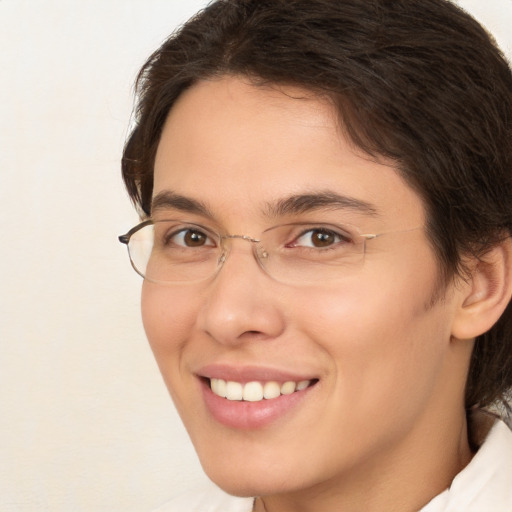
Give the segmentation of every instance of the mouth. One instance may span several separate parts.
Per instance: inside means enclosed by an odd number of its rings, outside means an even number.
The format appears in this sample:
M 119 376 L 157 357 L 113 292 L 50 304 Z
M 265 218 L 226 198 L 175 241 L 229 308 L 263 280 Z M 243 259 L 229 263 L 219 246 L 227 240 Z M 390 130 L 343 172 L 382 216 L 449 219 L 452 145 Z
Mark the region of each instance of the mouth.
M 308 371 L 295 372 L 273 366 L 235 365 L 214 363 L 199 368 L 195 373 L 199 381 L 204 406 L 209 417 L 225 426 L 237 429 L 248 430 L 264 428 L 287 421 L 303 411 L 308 411 L 316 402 L 312 397 L 318 395 L 320 378 Z
M 318 382 L 318 379 L 295 381 L 286 381 L 282 382 L 274 381 L 252 381 L 244 383 L 231 380 L 227 380 L 219 378 L 206 378 L 207 383 L 214 395 L 232 401 L 258 402 L 276 399 L 284 395 L 288 395 L 305 390 Z
M 239 370 L 222 367 L 216 367 L 204 371 L 203 375 L 198 375 L 201 384 L 203 400 L 210 417 L 225 426 L 236 429 L 251 430 L 269 427 L 279 421 L 292 417 L 294 411 L 302 410 L 300 404 L 313 403 L 308 399 L 317 387 L 319 379 L 315 378 L 294 377 L 288 374 L 270 370 L 248 369 Z

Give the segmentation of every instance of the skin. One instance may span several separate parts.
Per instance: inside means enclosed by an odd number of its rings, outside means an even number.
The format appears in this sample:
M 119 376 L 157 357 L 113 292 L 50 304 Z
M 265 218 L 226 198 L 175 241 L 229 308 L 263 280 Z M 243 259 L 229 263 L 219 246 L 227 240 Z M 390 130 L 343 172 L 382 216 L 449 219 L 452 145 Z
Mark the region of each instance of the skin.
M 470 460 L 463 397 L 473 340 L 456 338 L 452 331 L 468 293 L 468 282 L 454 281 L 443 290 L 441 300 L 431 304 L 438 273 L 434 252 L 422 228 L 408 232 L 387 235 L 368 242 L 364 263 L 336 282 L 299 287 L 282 284 L 268 276 L 257 264 L 246 241 L 236 240 L 224 267 L 214 278 L 200 283 L 169 286 L 144 281 L 141 308 L 147 335 L 165 381 L 205 469 L 212 480 L 231 494 L 257 497 L 255 511 L 416 511 L 448 486 L 453 478 Z M 425 225 L 425 212 L 420 198 L 401 178 L 390 162 L 377 162 L 362 154 L 345 139 L 330 104 L 296 88 L 253 86 L 241 78 L 227 77 L 197 84 L 182 95 L 168 116 L 156 155 L 154 195 L 170 191 L 206 204 L 209 213 L 189 212 L 187 219 L 232 234 L 245 234 L 255 237 L 271 226 L 293 220 L 338 219 L 359 226 L 365 234 L 408 230 Z M 234 366 L 253 365 L 316 376 L 319 380 L 298 406 L 262 429 L 237 429 L 224 426 L 213 419 L 203 401 L 197 371 L 211 363 Z M 294 194 L 309 194 L 328 190 L 371 204 L 377 214 L 348 209 L 269 216 L 266 206 Z M 154 211 L 155 219 L 177 214 L 171 207 L 162 206 Z

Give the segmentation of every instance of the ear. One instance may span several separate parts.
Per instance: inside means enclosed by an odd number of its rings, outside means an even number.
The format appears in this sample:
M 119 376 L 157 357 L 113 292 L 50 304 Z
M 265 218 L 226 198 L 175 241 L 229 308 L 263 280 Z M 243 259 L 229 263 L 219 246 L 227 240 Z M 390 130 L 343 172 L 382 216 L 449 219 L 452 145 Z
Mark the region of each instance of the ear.
M 468 265 L 472 270 L 469 279 L 462 283 L 460 301 L 452 326 L 452 336 L 459 339 L 472 339 L 488 331 L 500 318 L 512 297 L 512 239 L 508 237 L 479 258 L 474 258 Z

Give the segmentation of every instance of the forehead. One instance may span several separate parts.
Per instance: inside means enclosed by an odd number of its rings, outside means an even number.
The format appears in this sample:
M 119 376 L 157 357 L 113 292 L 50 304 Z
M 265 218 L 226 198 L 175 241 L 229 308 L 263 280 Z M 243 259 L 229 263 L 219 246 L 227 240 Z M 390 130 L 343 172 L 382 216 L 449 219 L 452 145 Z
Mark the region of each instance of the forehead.
M 240 78 L 227 77 L 221 79 L 201 82 L 183 93 L 169 114 L 163 130 L 155 161 L 154 196 L 167 191 L 202 202 L 213 212 L 239 219 L 253 217 L 270 205 L 291 196 L 330 192 L 367 204 L 381 215 L 383 222 L 394 222 L 393 229 L 424 221 L 421 199 L 403 180 L 391 162 L 376 161 L 356 148 L 344 135 L 333 107 L 328 101 L 299 88 L 279 86 L 255 86 Z

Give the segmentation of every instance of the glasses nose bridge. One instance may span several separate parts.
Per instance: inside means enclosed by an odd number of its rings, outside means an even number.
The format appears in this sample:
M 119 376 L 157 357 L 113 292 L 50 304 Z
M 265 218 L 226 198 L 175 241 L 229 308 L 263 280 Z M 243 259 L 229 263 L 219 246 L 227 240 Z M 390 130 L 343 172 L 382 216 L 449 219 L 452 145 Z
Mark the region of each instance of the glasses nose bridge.
M 231 243 L 226 243 L 226 241 L 238 240 L 237 239 L 246 241 L 250 243 L 252 251 L 253 256 L 258 264 L 261 265 L 260 258 L 257 250 L 258 246 L 262 241 L 248 235 L 234 234 L 220 236 L 222 252 L 220 256 L 218 261 L 219 269 L 223 266 L 231 251 Z

